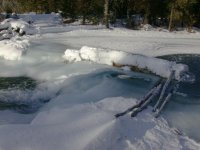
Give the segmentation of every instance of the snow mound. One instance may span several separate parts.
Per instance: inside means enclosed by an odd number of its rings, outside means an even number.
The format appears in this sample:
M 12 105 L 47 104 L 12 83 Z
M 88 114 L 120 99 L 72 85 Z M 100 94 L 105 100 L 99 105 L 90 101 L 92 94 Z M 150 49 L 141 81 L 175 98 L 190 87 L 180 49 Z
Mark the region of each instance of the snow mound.
M 141 30 L 150 31 L 154 30 L 154 29 L 150 24 L 146 24 L 142 26 Z
M 26 22 L 22 20 L 6 19 L 4 21 L 0 23 L 0 29 L 13 29 L 11 30 L 19 32 L 19 34 L 33 34 L 37 33 L 37 30 L 32 26 Z
M 31 25 L 24 21 L 20 20 L 15 20 L 17 21 L 12 21 L 10 24 L 10 25 L 13 30 L 19 30 L 20 35 L 21 34 L 25 33 L 26 34 L 33 34 L 37 33 L 37 30 L 31 26 Z
M 132 118 L 128 115 L 118 119 L 114 119 L 114 114 L 122 111 L 126 108 L 136 103 L 136 99 L 125 99 L 121 97 L 115 98 L 108 98 L 92 104 L 82 104 L 67 108 L 62 108 L 58 105 L 47 111 L 41 111 L 30 124 L 1 126 L 0 129 L 0 149 L 18 150 L 27 149 L 50 150 L 60 149 L 71 150 L 100 150 L 104 149 L 115 150 L 125 150 L 132 149 L 143 150 L 152 149 L 159 150 L 157 149 L 170 150 L 182 150 L 184 148 L 188 150 L 195 150 L 200 148 L 198 144 L 186 137 L 175 134 L 172 129 L 169 128 L 165 120 L 161 119 L 155 119 L 151 114 L 149 109 L 139 114 L 138 117 Z M 13 141 L 9 143 L 9 145 L 7 141 Z
M 85 46 L 79 50 L 75 50 L 67 49 L 63 57 L 66 61 L 70 62 L 85 61 L 89 61 L 97 63 L 111 65 L 116 64 L 120 66 L 134 66 L 139 68 L 146 69 L 155 74 L 163 77 L 168 78 L 173 70 L 174 72 L 175 70 L 175 78 L 178 80 L 182 80 L 184 73 L 188 72 L 189 69 L 187 65 L 182 64 L 178 64 L 175 62 L 171 62 L 166 60 L 140 55 L 134 55 L 134 54 L 121 51 L 107 50 L 98 48 L 94 48 Z
M 28 40 L 12 39 L 10 40 L 8 40 L 0 41 L 0 57 L 1 57 L 7 60 L 19 60 L 23 54 L 27 51 L 27 49 L 30 44 Z

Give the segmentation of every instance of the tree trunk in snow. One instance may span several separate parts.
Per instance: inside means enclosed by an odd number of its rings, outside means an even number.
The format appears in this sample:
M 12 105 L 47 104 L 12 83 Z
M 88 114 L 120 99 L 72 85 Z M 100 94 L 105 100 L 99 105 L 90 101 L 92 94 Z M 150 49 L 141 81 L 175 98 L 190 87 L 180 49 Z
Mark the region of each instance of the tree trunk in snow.
M 171 33 L 172 29 L 173 18 L 174 10 L 174 5 L 172 5 L 171 10 L 169 24 L 168 29 Z
M 87 15 L 83 14 L 82 24 L 85 25 L 86 21 L 86 16 Z
M 130 13 L 130 9 L 129 2 L 131 1 L 127 0 L 127 13 L 126 11 L 127 15 L 126 13 L 127 17 L 127 22 L 128 20 L 127 24 L 127 28 L 128 26 L 130 29 L 131 26 L 131 22 Z
M 104 19 L 106 27 L 107 28 L 109 28 L 109 0 L 105 0 L 104 9 Z
M 148 15 L 146 13 L 144 16 L 144 24 L 148 24 L 149 22 Z

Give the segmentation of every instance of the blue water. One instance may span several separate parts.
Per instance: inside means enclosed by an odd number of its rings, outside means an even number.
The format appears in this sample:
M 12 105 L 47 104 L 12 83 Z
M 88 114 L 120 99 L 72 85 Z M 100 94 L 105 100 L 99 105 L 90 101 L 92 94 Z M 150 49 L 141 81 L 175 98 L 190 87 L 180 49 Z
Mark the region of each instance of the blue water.
M 172 97 L 171 101 L 168 103 L 162 114 L 168 121 L 170 125 L 177 128 L 182 132 L 188 136 L 196 140 L 196 141 L 200 141 L 200 132 L 199 128 L 200 124 L 200 116 L 199 118 L 200 112 L 200 66 L 199 68 L 200 60 L 200 55 L 170 55 L 172 56 L 167 56 L 161 57 L 168 60 L 175 61 L 178 63 L 183 63 L 188 65 L 190 69 L 190 73 L 191 71 L 196 77 L 196 81 L 193 83 L 180 83 L 179 86 L 178 93 Z

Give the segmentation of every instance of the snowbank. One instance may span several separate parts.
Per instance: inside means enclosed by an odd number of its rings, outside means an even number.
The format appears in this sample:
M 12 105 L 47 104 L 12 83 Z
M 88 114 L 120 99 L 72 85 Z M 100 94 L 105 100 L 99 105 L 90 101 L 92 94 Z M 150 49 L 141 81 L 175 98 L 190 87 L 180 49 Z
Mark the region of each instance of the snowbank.
M 19 34 L 33 34 L 37 33 L 37 30 L 32 26 L 26 22 L 21 20 L 7 19 L 4 20 L 4 21 L 0 23 L 0 29 L 10 29 L 8 30 L 13 29 L 11 30 L 19 32 Z
M 175 78 L 180 81 L 184 73 L 188 72 L 189 69 L 187 65 L 181 64 L 179 64 L 165 60 L 160 59 L 141 55 L 135 55 L 133 54 L 120 51 L 115 51 L 113 50 L 111 51 L 103 49 L 95 48 L 85 46 L 83 47 L 82 47 L 80 51 L 76 50 L 67 49 L 65 52 L 64 59 L 65 59 L 69 62 L 85 61 L 89 61 L 97 63 L 110 65 L 129 66 L 134 66 L 139 68 L 146 69 L 160 76 L 168 78 L 173 70 L 174 72 L 175 70 Z
M 62 16 L 61 18 L 60 14 L 56 13 L 46 14 L 40 14 L 30 13 L 28 14 L 20 14 L 19 17 L 23 20 L 27 22 L 33 23 L 38 26 L 54 26 L 62 23 Z
M 8 40 L 0 41 L 0 57 L 1 57 L 7 60 L 19 60 L 24 53 L 26 52 L 29 45 L 30 44 L 28 40 L 24 40 L 10 39 L 12 40 Z
M 10 24 L 11 28 L 15 30 L 19 30 L 20 35 L 21 34 L 25 33 L 26 34 L 33 34 L 37 33 L 37 30 L 29 24 L 27 22 L 20 20 L 15 20 L 17 21 L 12 21 Z
M 136 118 L 132 118 L 128 115 L 119 119 L 114 119 L 114 114 L 123 110 L 131 105 L 136 104 L 136 99 L 126 99 L 119 97 L 115 98 L 108 98 L 92 104 L 83 104 L 68 108 L 61 108 L 57 105 L 52 109 L 47 111 L 43 111 L 38 114 L 32 122 L 31 124 L 0 126 L 0 149 L 5 150 L 7 149 L 12 150 L 35 149 L 42 150 L 53 150 L 57 149 L 74 150 L 107 150 L 105 149 L 114 150 L 125 150 L 132 149 L 143 150 L 152 149 L 157 150 L 161 149 L 166 150 L 182 150 L 183 148 L 189 150 L 195 150 L 200 148 L 198 144 L 186 137 L 179 136 L 173 130 L 169 128 L 165 120 L 160 119 L 156 119 L 150 114 L 151 110 L 147 110 L 141 113 Z M 8 143 L 8 141 L 13 141 Z

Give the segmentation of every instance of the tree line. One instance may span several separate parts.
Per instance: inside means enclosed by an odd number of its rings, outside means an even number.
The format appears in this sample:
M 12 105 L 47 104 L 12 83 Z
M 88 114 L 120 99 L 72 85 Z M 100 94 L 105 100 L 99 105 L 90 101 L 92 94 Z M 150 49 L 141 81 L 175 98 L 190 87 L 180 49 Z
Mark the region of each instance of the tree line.
M 143 19 L 143 24 L 149 24 L 157 26 L 168 26 L 168 29 L 171 31 L 177 27 L 186 27 L 190 31 L 193 25 L 198 26 L 200 25 L 200 0 L 0 0 L 0 12 L 12 12 L 21 13 L 28 12 L 45 13 L 56 12 L 60 11 L 65 18 L 69 18 L 73 20 L 78 18 L 82 18 L 82 23 L 85 24 L 87 20 L 88 20 L 94 23 L 104 22 L 108 28 L 109 26 L 108 22 L 115 23 L 119 19 L 123 19 L 127 22 L 126 26 L 129 27 L 135 26 L 132 23 L 132 16 L 135 14 L 141 14 Z

